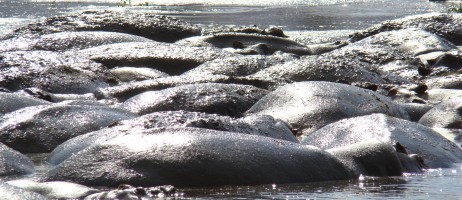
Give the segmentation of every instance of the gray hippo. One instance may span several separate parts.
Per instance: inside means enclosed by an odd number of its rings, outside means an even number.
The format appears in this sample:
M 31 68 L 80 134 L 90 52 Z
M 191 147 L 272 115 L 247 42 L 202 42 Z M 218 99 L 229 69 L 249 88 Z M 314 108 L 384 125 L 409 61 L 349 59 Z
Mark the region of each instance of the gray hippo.
M 262 114 L 269 115 L 286 122 L 299 131 L 298 134 L 300 136 L 309 134 L 328 124 L 341 119 L 375 113 L 383 113 L 405 119 L 409 119 L 409 114 L 397 104 L 387 97 L 381 95 L 372 91 L 353 86 L 337 83 L 318 81 L 313 81 L 309 82 L 300 82 L 291 84 L 281 87 L 265 96 L 247 111 L 245 115 Z
M 462 98 L 462 90 L 458 89 L 444 89 L 434 88 L 436 89 L 431 89 L 426 92 L 422 97 L 424 99 L 428 102 L 432 104 L 438 104 L 444 101 L 451 99 L 458 99 Z
M 34 192 L 32 192 L 16 187 L 10 185 L 5 183 L 0 183 L 0 200 L 50 200 L 44 196 Z
M 420 28 L 432 33 L 436 34 L 448 40 L 457 45 L 462 45 L 462 14 L 458 13 L 427 13 L 429 14 L 416 15 L 394 20 L 386 21 L 380 24 L 374 26 L 363 31 L 358 32 L 351 35 L 350 40 L 353 41 L 357 41 L 375 34 L 383 32 L 392 30 L 396 30 L 408 28 Z
M 207 47 L 193 47 L 182 45 L 159 42 L 130 42 L 104 45 L 81 50 L 76 54 L 102 64 L 109 68 L 120 67 L 144 67 L 156 69 L 171 75 L 178 75 L 199 65 L 207 61 L 231 56 L 235 54 L 224 52 L 219 49 Z M 75 52 L 70 52 L 71 54 L 75 54 Z
M 34 37 L 16 37 L 6 40 L 0 41 L 0 52 L 11 51 L 27 51 L 36 50 L 57 51 L 76 50 L 108 44 L 128 42 L 152 42 L 152 40 L 139 36 L 122 33 L 97 31 L 85 31 L 81 32 L 63 32 L 41 35 Z
M 36 87 L 49 92 L 58 93 L 68 93 L 81 94 L 94 92 L 97 88 L 110 86 L 117 83 L 117 79 L 112 74 L 108 73 L 107 69 L 102 65 L 93 61 L 73 55 L 65 55 L 61 53 L 46 51 L 17 51 L 13 52 L 8 52 L 0 53 L 0 86 L 11 91 L 15 91 L 31 87 Z
M 119 108 L 141 115 L 159 111 L 167 111 L 182 110 L 212 113 L 236 117 L 242 116 L 243 113 L 262 97 L 269 92 L 266 90 L 246 85 L 211 83 L 204 83 L 202 84 L 194 84 L 174 87 L 158 91 L 150 91 L 142 93 L 131 98 L 122 103 Z
M 93 185 L 116 186 L 123 183 L 141 186 L 160 185 L 191 186 L 204 186 L 233 185 L 298 183 L 320 181 L 350 179 L 352 177 L 346 167 L 332 155 L 313 146 L 301 145 L 296 143 L 265 137 L 245 134 L 196 128 L 176 128 L 174 129 L 161 129 L 133 130 L 104 142 L 91 146 L 68 158 L 49 171 L 44 179 L 48 181 L 68 180 L 85 185 Z
M 50 153 L 48 162 L 54 165 L 57 165 L 66 159 L 82 150 L 109 140 L 119 135 L 127 133 L 134 130 L 142 130 L 156 128 L 171 128 L 192 127 L 224 131 L 263 136 L 298 143 L 298 141 L 289 128 L 287 124 L 279 120 L 276 120 L 270 116 L 252 116 L 236 119 L 229 117 L 203 113 L 183 111 L 166 111 L 162 112 L 157 112 L 145 115 L 132 119 L 125 120 L 111 125 L 110 127 L 78 136 L 68 140 L 58 146 Z
M 429 127 L 438 128 L 462 129 L 462 103 L 461 99 L 453 98 L 454 99 L 449 99 L 440 103 L 423 115 L 418 122 L 419 123 Z
M 404 29 L 402 30 L 384 32 L 345 46 L 330 52 L 315 56 L 307 56 L 303 57 L 299 60 L 276 65 L 263 69 L 249 76 L 253 78 L 266 80 L 278 78 L 288 82 L 311 81 L 324 81 L 348 83 L 360 82 L 383 83 L 408 84 L 422 77 L 418 69 L 424 69 L 418 59 L 417 55 L 438 51 L 448 51 L 457 48 L 455 45 L 438 36 L 420 29 Z M 432 66 L 434 71 L 452 71 L 457 70 L 442 66 Z
M 0 143 L 0 176 L 17 175 L 31 174 L 35 171 L 34 166 L 31 160 L 26 156 L 10 148 L 2 143 Z
M 350 169 L 352 174 L 357 177 L 362 176 L 400 176 L 404 173 L 422 173 L 424 165 L 422 158 L 417 155 L 408 155 L 407 152 L 404 152 L 388 143 L 380 141 L 369 140 L 341 147 L 326 150 L 338 158 Z M 396 145 L 400 145 L 398 142 Z
M 32 106 L 43 105 L 47 105 L 51 104 L 50 102 L 36 98 L 24 95 L 16 94 L 12 93 L 0 92 L 0 113 L 8 113 L 25 107 Z
M 210 61 L 208 61 L 182 74 L 182 76 L 194 76 L 215 75 L 238 76 L 244 76 L 252 74 L 269 67 L 277 64 L 281 64 L 289 61 L 293 61 L 298 60 L 298 56 L 293 54 L 285 53 L 277 53 L 267 56 L 258 55 L 242 56 L 238 55 L 221 59 L 217 59 Z
M 32 192 L 40 194 L 50 199 L 82 199 L 86 197 L 91 194 L 99 192 L 98 190 L 81 185 L 73 183 L 60 181 L 52 182 L 44 182 L 42 183 L 34 181 L 28 180 L 15 180 L 6 182 L 6 184 Z
M 274 88 L 278 83 L 273 80 L 265 80 L 255 79 L 247 77 L 236 77 L 220 75 L 189 76 L 183 76 L 171 76 L 160 78 L 141 81 L 136 81 L 125 83 L 115 86 L 100 88 L 95 92 L 95 96 L 99 99 L 114 99 L 118 101 L 122 102 L 134 96 L 142 93 L 147 91 L 160 90 L 179 86 L 192 84 L 213 83 L 238 84 L 253 86 L 265 89 L 270 88 Z
M 388 116 L 384 114 L 374 114 L 363 116 L 350 118 L 341 120 L 327 125 L 307 136 L 301 142 L 302 144 L 313 145 L 317 146 L 323 149 L 338 148 L 368 140 L 382 141 L 394 145 L 398 142 L 405 147 L 410 154 L 418 154 L 424 159 L 424 163 L 427 168 L 435 168 L 450 167 L 454 164 L 462 161 L 462 149 L 436 132 L 429 128 L 420 124 L 397 118 Z
M 439 76 L 435 76 L 427 78 L 424 80 L 426 85 L 427 85 L 431 88 L 436 89 L 455 89 L 459 90 L 462 89 L 462 75 L 460 74 L 460 70 L 459 70 L 449 74 L 443 74 Z
M 52 102 L 54 103 L 66 101 L 95 101 L 97 100 L 94 94 L 93 93 L 75 94 L 63 94 L 53 93 L 37 88 L 25 88 L 27 89 L 20 90 L 15 92 L 16 94 L 33 97 L 35 98 L 44 100 L 48 102 Z
M 137 81 L 153 79 L 164 77 L 168 77 L 169 75 L 168 74 L 158 70 L 152 68 L 134 67 L 117 67 L 110 70 L 110 72 L 116 76 L 121 82 L 126 82 Z
M 252 34 L 234 33 L 219 33 L 214 35 L 204 36 L 200 36 L 188 38 L 175 42 L 179 44 L 198 47 L 203 46 L 215 47 L 224 49 L 227 48 L 237 48 L 237 49 L 259 44 L 264 44 L 267 48 L 268 54 L 272 54 L 277 51 L 279 51 L 301 55 L 310 55 L 314 53 L 306 46 L 291 40 L 279 37 L 272 36 L 266 35 Z
M 145 37 L 156 41 L 167 42 L 173 42 L 183 38 L 200 35 L 200 28 L 175 18 L 144 12 L 140 12 L 127 10 L 123 11 L 100 10 L 98 11 L 86 11 L 60 16 L 51 17 L 28 25 L 17 29 L 12 33 L 3 37 L 4 39 L 24 35 L 39 35 L 59 32 L 82 31 L 101 31 L 118 32 Z
M 99 105 L 92 105 L 93 101 L 88 105 L 80 105 L 72 103 L 67 106 L 65 102 L 62 104 L 60 103 L 51 105 L 27 107 L 5 115 L 0 125 L 0 141 L 14 149 L 24 153 L 38 153 L 49 152 L 63 142 L 75 136 L 103 128 L 113 123 L 121 120 L 133 118 L 138 115 L 122 110 Z
M 383 32 L 373 35 L 351 44 L 329 54 L 336 58 L 345 60 L 345 59 L 358 62 L 358 60 L 362 62 L 370 63 L 370 68 L 375 68 L 387 73 L 393 74 L 409 81 L 414 81 L 431 74 L 436 72 L 441 73 L 456 70 L 445 66 L 432 64 L 424 67 L 421 59 L 423 54 L 430 54 L 436 52 L 444 52 L 453 50 L 458 48 L 454 44 L 432 33 L 416 28 L 405 29 Z M 424 70 L 431 70 L 425 73 Z

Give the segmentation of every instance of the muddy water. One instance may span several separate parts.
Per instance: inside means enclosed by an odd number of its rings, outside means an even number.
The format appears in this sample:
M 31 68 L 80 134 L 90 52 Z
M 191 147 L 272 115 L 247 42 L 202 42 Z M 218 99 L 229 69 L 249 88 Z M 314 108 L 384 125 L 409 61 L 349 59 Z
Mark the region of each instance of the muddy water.
M 317 30 L 333 30 L 362 29 L 385 20 L 393 19 L 409 15 L 431 12 L 445 12 L 449 7 L 462 2 L 458 1 L 441 3 L 433 3 L 426 0 L 330 0 L 323 1 L 309 0 L 267 0 L 257 1 L 235 0 L 210 0 L 206 1 L 192 0 L 179 0 L 131 1 L 131 6 L 123 6 L 123 1 L 113 0 L 99 1 L 79 0 L 81 1 L 39 0 L 26 1 L 18 0 L 0 0 L 0 36 L 9 32 L 16 27 L 41 18 L 80 10 L 95 9 L 137 10 L 141 12 L 147 11 L 174 16 L 205 27 L 210 26 L 229 26 L 256 25 L 261 27 L 274 26 L 279 26 L 286 30 L 302 31 Z M 380 178 L 366 177 L 360 180 L 340 181 L 303 184 L 217 187 L 213 188 L 180 188 L 185 199 L 191 198 L 210 199 L 222 198 L 245 199 L 458 199 L 462 199 L 462 163 L 448 169 L 441 169 L 429 170 L 423 174 L 398 177 Z M 45 161 L 46 155 L 34 155 L 38 173 L 21 178 L 38 179 L 50 168 Z M 15 179 L 20 177 L 0 177 L 0 182 Z

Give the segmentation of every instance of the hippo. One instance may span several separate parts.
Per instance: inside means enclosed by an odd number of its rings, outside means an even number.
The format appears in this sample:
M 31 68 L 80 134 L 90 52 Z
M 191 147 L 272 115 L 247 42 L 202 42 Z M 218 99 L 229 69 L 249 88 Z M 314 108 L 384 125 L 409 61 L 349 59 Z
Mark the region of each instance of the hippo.
M 17 37 L 0 41 L 0 52 L 11 51 L 27 51 L 36 50 L 57 51 L 78 50 L 106 44 L 129 42 L 152 42 L 152 40 L 142 37 L 123 33 L 96 31 L 84 31 L 82 32 L 61 32 L 37 36 L 35 37 Z
M 432 104 L 438 104 L 449 99 L 453 99 L 462 98 L 462 90 L 456 89 L 431 89 L 427 91 L 422 97 L 424 99 L 428 102 Z
M 150 91 L 142 93 L 131 98 L 122 103 L 119 108 L 141 115 L 157 111 L 176 110 L 182 110 L 212 113 L 235 117 L 239 117 L 258 100 L 268 93 L 268 91 L 258 88 L 252 86 L 232 84 L 208 83 L 204 83 L 202 84 L 195 84 L 179 86 L 158 91 Z
M 244 77 L 233 77 L 222 75 L 206 75 L 202 76 L 172 76 L 161 78 L 147 80 L 141 81 L 136 81 L 125 83 L 115 86 L 110 87 L 100 88 L 95 92 L 95 96 L 99 99 L 114 99 L 120 102 L 122 102 L 132 97 L 147 91 L 160 90 L 180 86 L 193 84 L 212 83 L 239 84 L 243 85 L 254 86 L 258 88 L 266 89 L 275 87 L 278 83 L 271 80 L 261 80 Z
M 72 103 L 68 105 L 64 102 L 58 104 L 27 107 L 7 114 L 3 116 L 3 120 L 0 124 L 0 142 L 14 149 L 23 153 L 41 153 L 50 152 L 57 146 L 63 142 L 75 136 L 103 128 L 115 122 L 136 117 L 137 115 L 126 111 L 106 106 L 87 104 Z
M 287 37 L 282 29 L 277 27 L 272 26 L 266 29 L 264 29 L 260 28 L 255 25 L 253 26 L 227 27 L 226 26 L 214 27 L 209 28 L 209 27 L 202 29 L 202 35 L 214 35 L 222 33 L 242 33 L 251 34 L 266 35 L 278 37 L 285 38 Z
M 260 136 L 196 128 L 168 128 L 162 129 L 134 130 L 111 139 L 89 147 L 63 161 L 48 172 L 45 177 L 44 181 L 54 181 L 67 180 L 81 184 L 95 186 L 99 185 L 110 186 L 116 186 L 122 184 L 128 184 L 140 186 L 165 185 L 186 186 L 204 186 L 295 183 L 334 180 L 343 180 L 353 178 L 346 167 L 338 160 L 330 154 L 316 147 Z
M 52 182 L 44 182 L 42 183 L 34 181 L 28 180 L 15 180 L 6 182 L 6 184 L 29 191 L 37 193 L 42 195 L 50 199 L 82 199 L 92 194 L 99 192 L 99 190 L 91 188 L 81 185 L 69 182 L 60 181 Z
M 75 94 L 61 94 L 53 93 L 37 88 L 28 88 L 14 92 L 17 94 L 33 97 L 35 98 L 44 100 L 48 102 L 52 102 L 54 103 L 66 101 L 95 101 L 97 100 L 94 94 L 93 93 Z
M 361 31 L 355 33 L 350 36 L 350 41 L 354 42 L 379 33 L 387 31 L 403 29 L 408 28 L 420 28 L 440 36 L 445 39 L 457 45 L 462 45 L 462 14 L 458 13 L 426 13 L 428 14 L 415 15 L 399 19 L 387 21 L 384 22 L 371 27 L 365 30 Z
M 295 82 L 310 81 L 326 81 L 351 84 L 357 82 L 384 83 L 395 83 L 404 84 L 409 83 L 409 80 L 404 79 L 395 75 L 386 73 L 377 68 L 372 68 L 370 63 L 356 60 L 350 60 L 346 58 L 356 56 L 356 54 L 337 56 L 330 56 L 332 52 L 316 56 L 307 56 L 297 60 L 286 62 L 282 64 L 277 64 L 261 70 L 245 77 L 251 80 L 257 80 L 261 82 L 268 82 L 273 87 L 281 86 Z
M 286 124 L 280 120 L 276 120 L 270 116 L 252 116 L 235 119 L 230 117 L 204 113 L 183 111 L 165 111 L 161 112 L 157 112 L 145 115 L 132 119 L 121 121 L 106 128 L 78 136 L 68 140 L 55 148 L 50 154 L 48 161 L 50 164 L 57 165 L 66 159 L 82 150 L 94 145 L 111 139 L 121 134 L 132 131 L 136 129 L 169 128 L 192 127 L 240 133 L 252 135 L 257 135 L 298 143 L 297 139 Z
M 266 35 L 253 34 L 237 33 L 219 33 L 214 35 L 204 36 L 199 36 L 187 38 L 176 42 L 178 44 L 198 47 L 199 46 L 205 46 L 221 48 L 245 47 L 254 45 L 259 44 L 264 44 L 268 49 L 268 54 L 272 54 L 277 51 L 280 51 L 288 53 L 292 53 L 298 55 L 311 55 L 312 51 L 307 46 L 303 45 L 291 40 L 279 37 L 272 36 Z M 236 46 L 236 42 L 242 45 L 243 46 Z
M 31 160 L 26 156 L 10 148 L 2 143 L 0 143 L 0 176 L 17 175 L 21 175 L 30 174 L 34 172 L 35 171 L 34 166 Z
M 261 70 L 277 64 L 281 64 L 290 61 L 294 61 L 299 59 L 299 57 L 293 54 L 285 53 L 274 53 L 273 55 L 265 56 L 260 55 L 240 56 L 236 56 L 228 57 L 221 59 L 217 59 L 210 61 L 208 61 L 196 67 L 181 74 L 183 76 L 194 76 L 215 75 L 238 76 L 246 76 L 257 72 Z
M 344 119 L 327 125 L 309 135 L 302 139 L 301 144 L 313 145 L 323 149 L 339 148 L 348 145 L 354 144 L 368 140 L 382 141 L 394 145 L 398 142 L 404 147 L 409 154 L 417 154 L 423 157 L 425 168 L 447 168 L 452 166 L 456 163 L 462 162 L 462 149 L 452 142 L 448 140 L 430 128 L 417 123 L 383 114 L 374 114 Z
M 51 104 L 50 102 L 29 96 L 12 93 L 0 92 L 0 113 L 8 113 L 25 107 L 43 105 L 47 105 Z
M 432 33 L 416 28 L 404 29 L 382 32 L 348 45 L 331 53 L 340 58 L 345 57 L 350 60 L 360 60 L 371 64 L 371 67 L 377 68 L 381 70 L 398 76 L 411 81 L 433 74 L 438 71 L 440 73 L 457 70 L 441 65 L 434 65 L 423 67 L 419 60 L 423 54 L 428 54 L 436 52 L 442 52 L 451 51 L 458 48 L 454 44 Z M 428 73 L 422 73 L 423 69 L 432 71 Z
M 215 48 L 205 47 L 192 47 L 183 45 L 158 42 L 131 42 L 103 45 L 81 50 L 77 52 L 78 55 L 102 64 L 108 68 L 121 67 L 142 67 L 153 68 L 171 75 L 178 75 L 199 65 L 207 61 L 213 60 L 218 58 L 222 58 L 234 55 Z M 70 53 L 75 54 L 75 52 Z
M 183 38 L 200 35 L 201 29 L 198 27 L 172 17 L 143 12 L 143 13 L 127 10 L 123 11 L 103 10 L 90 10 L 59 16 L 50 17 L 45 19 L 14 30 L 11 34 L 4 36 L 3 40 L 17 36 L 30 35 L 40 35 L 61 32 L 90 31 L 104 31 L 125 33 L 138 36 L 145 37 L 152 40 L 163 42 L 174 42 Z
M 126 82 L 137 81 L 153 79 L 164 77 L 168 77 L 169 75 L 168 74 L 152 68 L 134 67 L 118 67 L 110 70 L 110 72 L 116 76 L 121 82 Z
M 35 87 L 50 92 L 67 94 L 71 93 L 78 94 L 90 93 L 101 87 L 105 87 L 117 84 L 117 79 L 112 74 L 108 73 L 107 69 L 102 65 L 93 61 L 73 55 L 65 55 L 61 53 L 46 51 L 16 51 L 12 52 L 6 52 L 0 53 L 0 86 L 11 91 L 15 91 L 31 87 Z
M 341 160 L 352 172 L 355 177 L 364 176 L 400 176 L 404 173 L 423 173 L 423 164 L 421 158 L 416 155 L 412 157 L 408 156 L 406 152 L 400 152 L 392 145 L 386 142 L 369 140 L 336 148 L 326 150 Z
M 299 82 L 286 85 L 281 87 L 265 96 L 252 106 L 245 114 L 247 116 L 255 114 L 263 114 L 272 116 L 289 124 L 298 131 L 298 136 L 304 136 L 309 134 L 328 124 L 341 119 L 375 113 L 383 113 L 405 119 L 409 119 L 409 115 L 400 105 L 395 103 L 389 98 L 369 90 L 344 84 L 319 81 L 309 81 L 307 82 Z
M 48 200 L 48 198 L 44 196 L 34 192 L 32 192 L 16 187 L 10 185 L 5 183 L 0 183 L 0 195 L 1 193 L 0 199 L 3 200 Z
M 418 122 L 419 123 L 429 127 L 438 128 L 462 129 L 462 100 L 454 98 L 442 102 L 434 107 L 422 116 Z
M 455 72 L 427 78 L 424 80 L 426 85 L 433 89 L 455 89 L 459 90 L 462 89 L 462 76 L 459 71 L 455 71 Z

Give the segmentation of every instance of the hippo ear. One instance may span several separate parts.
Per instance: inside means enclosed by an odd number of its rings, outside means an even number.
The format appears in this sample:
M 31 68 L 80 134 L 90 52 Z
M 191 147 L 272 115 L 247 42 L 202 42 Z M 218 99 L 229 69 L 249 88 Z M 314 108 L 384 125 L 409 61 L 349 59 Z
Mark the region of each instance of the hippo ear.
M 414 154 L 410 155 L 410 156 L 415 159 L 418 163 L 420 168 L 428 168 L 428 167 L 425 163 L 425 161 L 423 157 L 417 154 Z
M 426 90 L 427 92 L 428 86 L 424 84 L 421 84 L 416 87 L 412 89 L 412 90 L 418 94 L 418 95 L 422 95 L 425 94 Z
M 396 144 L 394 146 L 397 152 L 407 154 L 409 153 L 407 152 L 405 147 L 398 142 L 396 142 Z
M 118 186 L 118 190 L 122 190 L 136 188 L 132 186 L 127 184 L 122 184 Z

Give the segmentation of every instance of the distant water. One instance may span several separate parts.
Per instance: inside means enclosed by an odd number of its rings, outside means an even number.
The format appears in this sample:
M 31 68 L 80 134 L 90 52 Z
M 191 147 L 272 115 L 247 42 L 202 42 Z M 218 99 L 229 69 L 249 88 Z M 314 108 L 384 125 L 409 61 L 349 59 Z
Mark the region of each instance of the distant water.
M 446 12 L 449 7 L 461 1 L 439 3 L 430 2 L 426 0 L 99 0 L 95 1 L 85 0 L 0 0 L 0 35 L 6 34 L 16 27 L 37 19 L 81 10 L 96 9 L 109 9 L 122 10 L 126 9 L 151 12 L 173 16 L 180 18 L 192 23 L 204 26 L 246 26 L 255 25 L 265 28 L 271 26 L 281 27 L 285 30 L 328 30 L 351 29 L 363 29 L 373 24 L 388 20 L 421 13 L 436 12 Z

